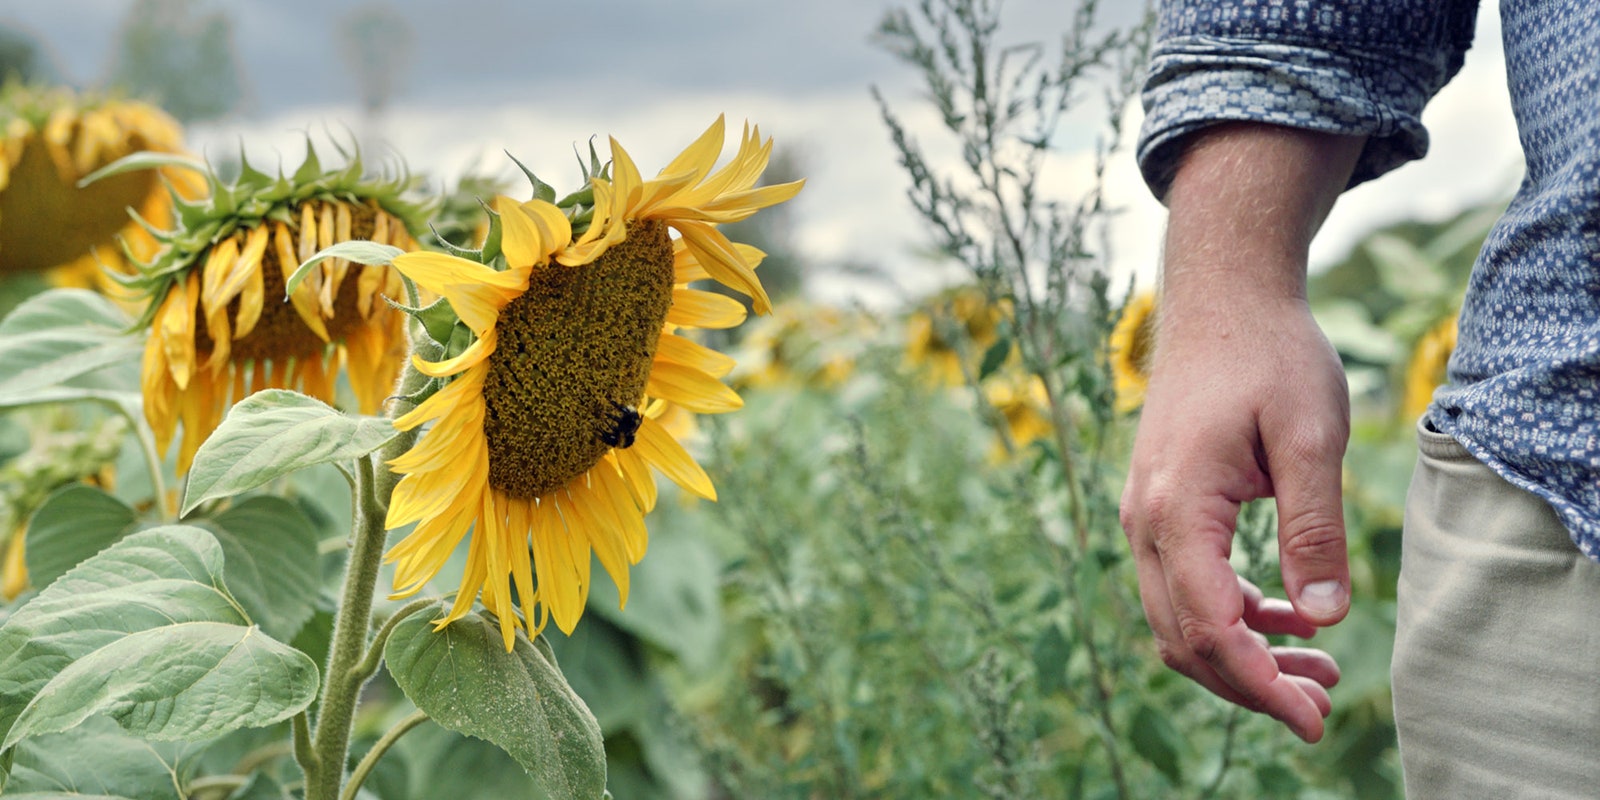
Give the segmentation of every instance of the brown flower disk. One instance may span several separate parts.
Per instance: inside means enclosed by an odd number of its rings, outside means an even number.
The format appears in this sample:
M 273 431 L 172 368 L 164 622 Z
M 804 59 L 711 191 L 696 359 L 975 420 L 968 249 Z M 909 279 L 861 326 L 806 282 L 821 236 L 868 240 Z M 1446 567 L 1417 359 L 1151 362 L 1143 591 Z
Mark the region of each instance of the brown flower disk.
M 619 406 L 635 406 L 641 400 L 673 292 L 673 248 L 664 222 L 630 223 L 627 238 L 590 264 L 574 267 L 552 264 L 534 269 L 526 292 L 503 308 L 497 322 L 498 344 L 491 356 L 483 391 L 486 407 L 484 433 L 489 448 L 489 485 L 514 497 L 535 498 L 562 486 L 595 465 L 610 448 L 600 437 L 613 425 Z
M 262 312 L 253 330 L 247 335 L 232 342 L 230 359 L 236 362 L 308 357 L 322 355 L 326 345 L 303 321 L 285 296 L 284 269 L 277 252 L 275 229 L 262 257 L 260 267 L 263 272 L 264 298 Z M 364 269 L 390 269 L 385 266 L 366 266 L 351 262 L 335 297 L 333 318 L 324 321 L 332 342 L 342 342 L 347 332 L 363 323 L 358 307 L 359 276 Z M 381 212 L 370 200 L 361 205 L 351 204 L 351 239 L 369 239 L 375 230 L 376 216 Z M 202 305 L 196 303 L 196 349 L 202 355 L 210 353 L 213 345 L 207 331 Z M 232 234 L 239 249 L 243 249 L 251 231 L 241 229 Z M 237 318 L 240 300 L 236 298 L 230 303 L 228 314 L 230 321 Z M 403 224 L 396 219 L 390 218 L 391 231 Z M 292 249 L 297 253 L 299 232 L 295 232 L 296 239 Z M 326 201 L 308 200 L 319 213 L 317 204 Z M 200 255 L 200 264 L 209 255 L 209 251 Z M 291 272 L 298 265 L 288 265 Z M 265 222 L 275 227 L 279 223 Z
M 127 209 L 140 207 L 152 191 L 159 189 L 155 171 L 143 170 L 111 177 L 79 190 L 75 185 L 76 177 L 61 174 L 44 143 L 36 137 L 25 145 L 20 161 L 12 168 L 9 187 L 0 194 L 0 272 L 38 271 L 79 258 L 96 246 L 118 247 L 112 237 L 131 222 Z M 146 149 L 142 137 L 134 137 L 130 144 L 133 151 Z

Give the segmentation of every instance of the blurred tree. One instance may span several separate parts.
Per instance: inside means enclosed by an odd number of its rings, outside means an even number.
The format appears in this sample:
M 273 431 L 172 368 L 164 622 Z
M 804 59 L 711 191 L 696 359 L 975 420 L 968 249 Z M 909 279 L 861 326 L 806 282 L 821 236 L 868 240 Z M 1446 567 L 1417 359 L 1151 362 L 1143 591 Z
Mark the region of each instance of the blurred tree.
M 339 23 L 340 52 L 355 74 L 359 87 L 363 108 L 369 120 L 378 116 L 391 100 L 415 38 L 412 28 L 388 1 L 374 0 L 352 9 Z
M 135 0 L 122 23 L 106 85 L 152 101 L 185 123 L 220 117 L 239 108 L 244 94 L 242 72 L 236 54 L 232 22 L 222 10 L 203 10 L 197 0 Z
M 43 83 L 58 84 L 62 82 L 61 75 L 53 59 L 37 37 L 17 28 L 0 24 L 0 82 L 14 79 L 30 83 Z

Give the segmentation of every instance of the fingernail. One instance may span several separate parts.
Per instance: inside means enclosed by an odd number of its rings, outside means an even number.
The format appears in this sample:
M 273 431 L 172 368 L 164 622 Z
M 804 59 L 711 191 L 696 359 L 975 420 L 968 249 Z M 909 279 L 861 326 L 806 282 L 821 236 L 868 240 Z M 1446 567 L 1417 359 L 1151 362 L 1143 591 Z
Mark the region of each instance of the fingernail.
M 1341 583 L 1332 580 L 1309 583 L 1302 588 L 1300 595 L 1300 604 L 1303 610 L 1319 616 L 1335 614 L 1342 609 L 1346 601 L 1346 593 Z

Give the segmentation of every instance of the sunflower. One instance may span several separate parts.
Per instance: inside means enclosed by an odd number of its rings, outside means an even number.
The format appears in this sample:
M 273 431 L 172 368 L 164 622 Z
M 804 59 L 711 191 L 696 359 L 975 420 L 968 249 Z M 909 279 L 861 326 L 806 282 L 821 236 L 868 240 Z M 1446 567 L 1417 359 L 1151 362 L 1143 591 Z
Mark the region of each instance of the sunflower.
M 1418 340 L 1406 370 L 1401 410 L 1402 418 L 1409 422 L 1415 422 L 1427 410 L 1435 390 L 1445 381 L 1448 361 L 1457 343 L 1458 325 L 1458 314 L 1451 314 L 1437 323 Z
M 871 320 L 864 315 L 846 312 L 833 307 L 791 301 L 778 306 L 772 315 L 754 324 L 741 339 L 739 350 L 739 367 L 730 378 L 736 388 L 768 389 L 783 386 L 836 387 L 846 381 L 854 371 L 860 349 L 873 338 Z
M 804 181 L 755 188 L 773 146 L 748 126 L 733 161 L 713 172 L 725 137 L 721 117 L 653 179 L 644 181 L 628 153 L 612 138 L 609 174 L 597 162 L 583 191 L 560 202 L 536 178 L 534 200 L 493 199 L 495 218 L 479 261 L 435 252 L 397 255 L 391 263 L 420 287 L 442 294 L 476 340 L 439 363 L 413 359 L 418 371 L 449 382 L 394 423 L 404 431 L 433 423 L 411 450 L 389 463 L 401 477 L 386 518 L 390 529 L 418 523 L 385 557 L 396 564 L 397 598 L 417 592 L 472 529 L 461 589 L 440 627 L 465 614 L 479 596 L 498 617 L 508 650 L 519 626 L 535 634 L 551 619 L 569 633 L 582 615 L 589 588 L 591 551 L 613 578 L 626 605 L 630 567 L 644 555 L 648 538 L 643 518 L 658 498 L 651 466 L 695 496 L 716 499 L 711 480 L 661 422 L 670 407 L 699 414 L 732 411 L 743 403 L 720 379 L 733 368 L 733 360 L 678 333 L 683 328 L 728 328 L 744 321 L 744 305 L 731 298 L 685 286 L 708 276 L 748 296 L 757 313 L 769 313 L 770 303 L 753 271 L 760 251 L 729 241 L 716 227 L 794 197 Z
M 1037 376 L 1014 369 L 994 376 L 983 384 L 985 399 L 1004 419 L 1012 442 L 1018 449 L 1052 434 L 1053 428 L 1048 408 L 1048 400 L 1043 381 Z
M 1132 294 L 1124 305 L 1110 338 L 1110 359 L 1116 402 L 1116 410 L 1121 413 L 1131 412 L 1142 405 L 1149 380 L 1149 360 L 1153 352 L 1156 332 L 1157 304 L 1156 295 L 1152 290 Z
M 1009 302 L 993 303 L 979 287 L 967 286 L 947 292 L 933 299 L 926 307 L 911 314 L 907 324 L 907 361 L 922 370 L 938 385 L 957 386 L 965 384 L 968 371 L 975 375 L 979 366 L 975 359 L 982 358 L 990 347 L 999 340 L 1002 324 L 1012 316 Z M 968 357 L 973 363 L 964 366 L 962 361 L 963 343 L 954 338 L 964 336 Z
M 401 197 L 415 182 L 408 177 L 366 177 L 358 156 L 342 168 L 325 171 L 309 142 L 305 162 L 290 176 L 269 177 L 243 161 L 238 179 L 227 185 L 209 168 L 204 173 L 209 192 L 205 200 L 190 202 L 174 194 L 177 227 L 164 231 L 149 227 L 162 249 L 128 282 L 149 297 L 141 326 L 149 326 L 141 379 L 145 414 L 163 452 L 183 422 L 177 469 L 186 472 L 199 445 L 213 431 L 231 404 L 265 388 L 289 388 L 335 404 L 336 379 L 342 363 L 361 413 L 377 413 L 405 361 L 404 314 L 382 299 L 402 297 L 403 284 L 394 269 L 331 259 L 323 262 L 285 301 L 285 279 L 318 249 L 349 239 L 368 239 L 411 251 L 418 246 L 410 231 L 418 228 L 422 209 Z
M 180 125 L 159 109 L 141 102 L 80 96 L 65 88 L 42 88 L 11 82 L 0 89 L 0 239 L 0 274 L 43 273 L 57 285 L 96 289 L 122 300 L 132 299 L 107 273 L 129 274 L 132 270 L 117 242 L 121 238 L 135 258 L 149 258 L 158 246 L 153 237 L 129 217 L 128 208 L 157 225 L 171 225 L 172 203 L 162 181 L 185 197 L 198 197 L 205 187 L 191 172 L 170 166 L 150 172 L 124 174 L 80 189 L 79 180 L 132 152 L 183 153 Z

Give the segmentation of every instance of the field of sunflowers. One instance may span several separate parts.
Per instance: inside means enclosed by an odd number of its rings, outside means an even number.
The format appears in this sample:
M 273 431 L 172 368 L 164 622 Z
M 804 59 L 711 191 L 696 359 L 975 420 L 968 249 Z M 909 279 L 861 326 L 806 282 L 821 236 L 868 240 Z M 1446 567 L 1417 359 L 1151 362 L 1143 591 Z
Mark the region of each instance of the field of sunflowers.
M 0 93 L 0 791 L 19 798 L 672 798 L 1387 798 L 1400 796 L 1387 678 L 1402 505 L 1411 466 L 1410 426 L 1442 377 L 1466 272 L 1496 208 L 1382 229 L 1312 281 L 1317 315 L 1348 367 L 1355 420 L 1344 479 L 1355 597 L 1349 619 L 1317 637 L 1344 667 L 1326 742 L 1308 749 L 1269 721 L 1225 705 L 1162 667 L 1145 627 L 1116 509 L 1160 314 L 1157 295 L 1107 277 L 1104 164 L 1129 154 L 1103 146 L 1095 179 L 1070 197 L 1046 197 L 1038 180 L 1053 130 L 1089 75 L 1109 87 L 1103 141 L 1114 142 L 1141 67 L 1148 27 L 1103 30 L 1081 15 L 1060 46 L 1021 66 L 995 63 L 993 8 L 950 0 L 947 13 L 892 11 L 879 34 L 922 80 L 945 128 L 911 135 L 898 101 L 879 100 L 936 259 L 961 267 L 964 280 L 891 309 L 809 301 L 763 216 L 804 191 L 804 179 L 770 180 L 775 144 L 752 124 L 666 132 L 680 148 L 666 164 L 636 164 L 621 141 L 596 139 L 573 176 L 536 175 L 514 163 L 515 181 L 470 179 L 439 197 L 401 167 L 374 168 L 350 142 L 314 141 L 303 163 L 266 172 L 248 158 L 209 164 L 186 150 L 182 126 L 152 103 L 13 79 Z M 1269 591 L 1276 585 L 1273 509 L 1257 503 L 1240 517 L 1236 566 Z M 966 153 L 964 167 L 932 162 L 918 142 L 940 135 Z M 992 82 L 964 80 L 975 63 L 992 69 Z

